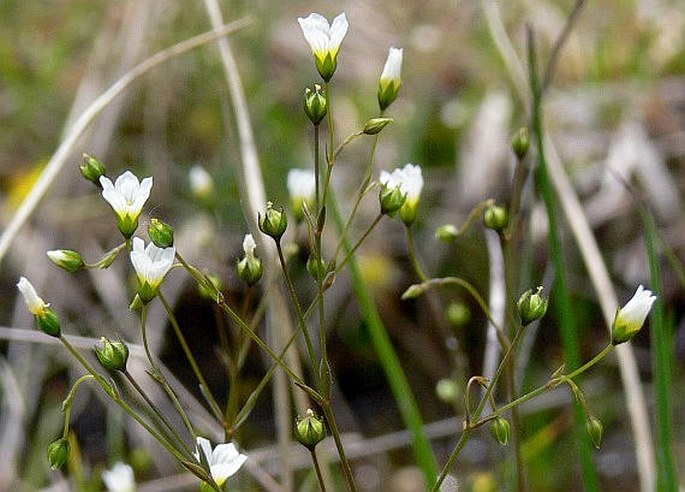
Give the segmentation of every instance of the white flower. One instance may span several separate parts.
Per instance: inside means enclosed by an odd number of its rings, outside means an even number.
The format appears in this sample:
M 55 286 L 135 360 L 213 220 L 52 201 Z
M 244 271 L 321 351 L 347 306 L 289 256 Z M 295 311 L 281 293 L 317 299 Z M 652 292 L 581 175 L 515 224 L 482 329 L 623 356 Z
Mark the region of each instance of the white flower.
M 136 486 L 133 470 L 129 465 L 118 461 L 110 470 L 107 470 L 102 473 L 102 478 L 108 491 L 111 492 L 135 492 Z
M 17 286 L 24 298 L 28 309 L 33 315 L 41 316 L 49 306 L 49 304 L 44 302 L 42 298 L 38 296 L 37 292 L 31 283 L 23 275 L 18 282 Z
M 310 209 L 314 202 L 316 189 L 315 176 L 313 171 L 309 169 L 296 169 L 289 170 L 287 178 L 287 186 L 289 193 L 294 214 L 297 220 L 301 220 L 304 216 L 304 211 L 303 206 L 305 202 Z
M 401 85 L 401 68 L 403 57 L 403 49 L 392 47 L 389 50 L 388 56 L 379 80 L 378 96 L 378 100 L 381 111 L 384 111 L 396 99 Z
M 337 56 L 342 42 L 347 32 L 349 26 L 344 12 L 337 16 L 330 25 L 325 17 L 317 13 L 311 13 L 307 18 L 297 18 L 306 40 L 310 46 L 315 59 L 317 69 L 324 80 L 328 82 L 334 73 L 337 66 Z
M 380 77 L 381 82 L 386 81 L 394 81 L 401 82 L 401 67 L 403 59 L 403 49 L 401 48 L 390 47 L 387 59 Z
M 132 252 L 130 253 L 131 261 L 136 271 L 139 284 L 138 293 L 144 303 L 149 302 L 156 294 L 157 290 L 173 264 L 175 253 L 175 247 L 161 248 L 157 247 L 151 242 L 145 247 L 144 241 L 140 238 L 134 236 Z
M 246 455 L 239 453 L 235 445 L 231 442 L 224 444 L 219 444 L 212 450 L 209 440 L 201 437 L 197 437 L 197 446 L 194 454 L 198 461 L 203 462 L 200 453 L 205 457 L 210 469 L 210 473 L 213 479 L 219 486 L 223 486 L 227 479 L 235 474 L 243 465 L 247 459 Z
M 130 171 L 126 171 L 116 179 L 114 184 L 105 176 L 100 176 L 100 183 L 102 187 L 102 196 L 110 205 L 117 215 L 117 223 L 120 230 L 125 237 L 130 237 L 138 226 L 138 218 L 142 209 L 150 194 L 153 181 L 152 177 L 148 177 L 139 182 L 138 178 Z
M 382 171 L 380 175 L 380 183 L 385 187 L 389 189 L 399 187 L 400 191 L 406 195 L 406 199 L 400 210 L 400 215 L 405 224 L 409 226 L 415 221 L 418 204 L 424 183 L 420 166 L 409 163 L 403 168 L 397 168 L 391 174 L 386 171 Z
M 201 166 L 194 166 L 190 169 L 189 176 L 190 188 L 194 195 L 200 198 L 207 198 L 212 192 L 214 188 L 214 183 L 210 174 Z
M 243 244 L 243 248 L 246 258 L 254 258 L 254 252 L 257 246 L 252 235 L 247 233 L 244 238 Z
M 612 343 L 615 345 L 628 341 L 639 332 L 643 325 L 646 318 L 649 313 L 656 298 L 650 290 L 644 289 L 641 284 L 632 298 L 623 307 L 618 309 L 612 327 Z

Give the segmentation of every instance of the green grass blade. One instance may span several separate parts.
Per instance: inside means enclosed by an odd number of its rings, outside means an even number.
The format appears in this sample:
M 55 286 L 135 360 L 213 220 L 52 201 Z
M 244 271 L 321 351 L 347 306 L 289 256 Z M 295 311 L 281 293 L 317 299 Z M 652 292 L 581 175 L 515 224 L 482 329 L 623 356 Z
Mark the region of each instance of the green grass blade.
M 650 274 L 650 287 L 655 293 L 657 297 L 651 312 L 650 335 L 655 392 L 655 409 L 657 428 L 656 454 L 657 458 L 657 490 L 669 492 L 678 490 L 677 474 L 674 464 L 671 434 L 673 419 L 672 397 L 671 393 L 674 350 L 672 336 L 671 323 L 666 323 L 659 257 L 656 248 L 657 235 L 653 218 L 647 210 L 642 209 L 642 214 L 645 230 L 645 238 L 648 254 Z
M 371 293 L 364 282 L 354 255 L 348 261 L 349 270 L 351 274 L 355 293 L 369 329 L 371 339 L 387 378 L 404 423 L 412 434 L 413 448 L 417 463 L 422 470 L 429 486 L 435 482 L 438 470 L 436 460 L 429 441 L 423 429 L 423 422 L 416 400 L 407 380 L 396 353 L 381 319 Z M 336 199 L 331 195 L 329 199 L 329 205 L 338 230 L 342 231 L 344 227 L 344 221 L 340 214 Z M 345 237 L 344 244 L 345 251 L 349 251 L 349 245 Z
M 566 268 L 557 223 L 555 193 L 549 179 L 544 149 L 543 126 L 540 112 L 541 96 L 536 63 L 536 53 L 532 34 L 529 30 L 528 46 L 529 52 L 530 80 L 532 92 L 532 124 L 538 150 L 538 165 L 536 171 L 536 186 L 543 199 L 548 216 L 549 226 L 549 241 L 555 274 L 555 279 L 553 293 L 553 304 L 560 322 L 561 335 L 564 347 L 567 369 L 572 370 L 580 366 L 580 358 L 579 343 L 574 315 L 566 280 Z M 585 421 L 586 417 L 580 404 L 575 402 L 575 409 L 576 429 L 579 439 L 583 478 L 586 490 L 591 491 L 599 491 L 599 481 L 592 457 L 592 446 L 585 430 Z

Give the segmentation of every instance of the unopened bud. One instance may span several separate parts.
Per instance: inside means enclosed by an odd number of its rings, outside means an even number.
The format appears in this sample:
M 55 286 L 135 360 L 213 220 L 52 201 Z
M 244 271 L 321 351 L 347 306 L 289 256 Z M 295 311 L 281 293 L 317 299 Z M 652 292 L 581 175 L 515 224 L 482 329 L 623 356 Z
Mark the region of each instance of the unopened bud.
M 424 294 L 427 289 L 426 284 L 415 284 L 407 288 L 405 292 L 402 294 L 401 299 L 404 300 L 413 299 L 418 297 Z
M 271 237 L 276 241 L 280 241 L 280 239 L 286 231 L 288 223 L 287 219 L 287 215 L 283 209 L 274 209 L 272 202 L 267 202 L 267 208 L 263 215 L 259 214 L 258 217 L 258 224 L 261 231 L 265 234 Z
M 250 286 L 254 285 L 261 279 L 264 270 L 262 262 L 259 258 L 246 256 L 237 263 L 236 270 L 237 275 Z
M 98 359 L 103 366 L 107 369 L 113 371 L 125 372 L 129 354 L 129 350 L 126 344 L 122 341 L 113 342 L 103 336 L 101 339 L 101 345 L 95 347 L 95 352 Z
M 370 119 L 365 125 L 363 129 L 363 133 L 367 135 L 374 135 L 379 133 L 390 123 L 394 121 L 392 118 L 384 117 Z
M 440 400 L 446 403 L 450 404 L 454 404 L 461 396 L 461 390 L 459 384 L 454 380 L 450 378 L 445 378 L 438 381 L 435 388 L 436 394 Z
M 530 139 L 528 129 L 525 127 L 521 127 L 513 138 L 512 141 L 512 149 L 518 160 L 521 161 L 525 158 L 529 150 L 530 146 Z
M 317 444 L 323 440 L 326 436 L 326 430 L 322 419 L 316 416 L 313 410 L 308 409 L 306 418 L 298 419 L 295 425 L 295 437 L 299 443 L 311 450 L 315 448 Z
M 510 432 L 510 424 L 507 419 L 500 416 L 494 420 L 490 426 L 490 431 L 493 437 L 503 446 L 507 445 L 509 440 Z
M 508 215 L 505 208 L 497 205 L 491 205 L 484 210 L 483 221 L 485 227 L 501 233 L 506 227 L 508 222 Z
M 82 256 L 77 251 L 71 250 L 63 249 L 61 250 L 51 250 L 46 253 L 52 263 L 68 272 L 72 273 L 79 270 L 85 266 Z
M 471 312 L 467 305 L 461 302 L 451 302 L 447 309 L 446 316 L 449 323 L 455 328 L 459 328 L 465 326 L 471 319 Z
M 91 156 L 87 154 L 83 154 L 83 163 L 80 167 L 80 170 L 84 178 L 92 182 L 97 186 L 100 186 L 100 182 L 99 180 L 101 176 L 105 175 L 106 172 L 104 164 L 96 158 Z
M 598 449 L 601 447 L 603 436 L 603 426 L 600 420 L 594 416 L 590 415 L 586 421 L 586 430 L 592 442 L 596 449 Z
M 56 470 L 62 468 L 67 463 L 70 453 L 70 445 L 67 439 L 61 438 L 48 445 L 47 453 L 48 461 L 52 470 Z
M 36 324 L 39 329 L 48 335 L 57 338 L 61 337 L 61 328 L 59 319 L 56 313 L 50 307 L 46 307 L 41 313 L 35 315 Z
M 310 256 L 307 261 L 306 268 L 310 275 L 316 280 L 322 279 L 328 272 L 328 268 L 326 262 L 322 259 L 318 259 L 314 256 Z
M 327 102 L 324 89 L 318 84 L 314 84 L 312 88 L 305 88 L 304 105 L 304 111 L 314 126 L 318 126 L 327 113 Z
M 159 248 L 167 248 L 173 246 L 174 240 L 174 229 L 170 225 L 152 217 L 148 230 L 149 237 L 153 244 Z
M 520 297 L 517 304 L 520 319 L 523 326 L 525 326 L 542 317 L 546 313 L 548 302 L 548 300 L 541 295 L 542 287 L 539 287 L 535 290 L 531 289 L 523 293 Z

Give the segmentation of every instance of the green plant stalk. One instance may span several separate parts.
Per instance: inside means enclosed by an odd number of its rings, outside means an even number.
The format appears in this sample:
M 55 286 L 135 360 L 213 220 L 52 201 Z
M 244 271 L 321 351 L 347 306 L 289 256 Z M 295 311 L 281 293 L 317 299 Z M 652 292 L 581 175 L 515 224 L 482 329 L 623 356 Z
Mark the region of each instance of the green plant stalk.
M 167 395 L 171 400 L 184 423 L 187 429 L 195 440 L 196 434 L 188 416 L 180 403 L 177 396 L 169 384 L 161 370 L 155 362 L 150 350 L 147 337 L 147 328 L 146 324 L 147 318 L 147 306 L 144 305 L 141 310 L 141 335 L 143 342 L 145 352 L 152 369 L 151 377 L 159 383 Z
M 327 492 L 326 485 L 322 472 L 318 458 L 314 449 L 313 448 L 310 452 L 312 460 L 321 492 Z
M 383 217 L 383 213 L 379 213 L 374 220 L 356 243 L 350 248 L 347 242 L 347 238 L 341 237 L 341 243 L 346 251 L 346 255 L 340 263 L 336 266 L 335 273 L 339 273 L 343 269 L 346 264 L 354 259 L 354 255 L 356 251 L 366 239 L 375 228 Z
M 71 354 L 84 368 L 88 373 L 92 375 L 95 379 L 116 404 L 132 417 L 178 460 L 182 463 L 188 459 L 177 449 L 165 439 L 140 416 L 137 412 L 118 396 L 110 384 L 98 373 L 94 369 L 69 342 L 62 334 L 59 339 L 65 347 Z M 205 479 L 205 477 L 201 477 L 196 474 L 197 478 Z
M 325 399 L 320 404 L 321 408 L 324 413 L 330 431 L 333 437 L 340 459 L 341 467 L 345 476 L 348 486 L 351 492 L 357 492 L 358 490 L 350 464 L 345 452 L 344 447 L 331 404 L 330 399 Z
M 657 490 L 667 492 L 674 492 L 678 490 L 678 479 L 674 462 L 671 431 L 673 424 L 672 387 L 673 361 L 674 350 L 671 330 L 669 324 L 665 321 L 663 291 L 658 253 L 656 247 L 657 236 L 656 229 L 652 215 L 641 206 L 642 217 L 645 228 L 645 238 L 648 254 L 650 274 L 650 286 L 656 293 L 657 298 L 651 312 L 650 332 L 653 372 L 655 376 L 655 399 L 657 431 L 656 453 L 657 457 Z
M 548 235 L 552 258 L 555 270 L 555 302 L 561 326 L 561 333 L 564 345 L 565 357 L 570 368 L 575 368 L 580 363 L 579 346 L 576 324 L 574 320 L 572 305 L 568 291 L 566 277 L 566 269 L 557 225 L 555 195 L 548 176 L 543 134 L 543 126 L 541 110 L 542 96 L 537 69 L 537 55 L 532 34 L 529 30 L 528 51 L 532 105 L 532 124 L 538 151 L 538 165 L 536 171 L 537 187 L 544 201 L 548 217 L 549 231 Z M 585 430 L 585 423 L 586 417 L 581 406 L 576 403 L 575 407 L 576 431 L 579 443 L 584 482 L 587 491 L 599 491 L 599 482 L 592 455 L 592 446 Z
M 214 415 L 221 424 L 224 429 L 226 428 L 226 422 L 220 407 L 206 381 L 193 354 L 170 306 L 163 295 L 160 290 L 158 296 L 166 311 L 169 320 L 173 328 L 177 338 L 198 382 L 204 389 L 202 392 L 205 396 Z
M 421 282 L 429 281 L 421 265 L 416 252 L 412 230 L 410 226 L 405 226 L 405 234 L 407 242 L 408 249 L 408 253 L 414 269 Z
M 95 376 L 91 374 L 87 374 L 77 379 L 69 393 L 63 402 L 62 409 L 65 415 L 65 422 L 63 432 L 63 438 L 67 439 L 69 433 L 70 423 L 70 418 L 73 400 L 76 394 L 78 387 L 84 382 L 91 379 L 95 379 Z
M 320 151 L 319 144 L 319 126 L 316 124 L 314 135 L 314 157 L 316 197 L 315 203 L 316 217 L 316 222 L 314 227 L 315 251 L 318 267 L 322 264 L 323 260 L 322 240 L 321 240 L 325 223 L 320 221 L 323 208 L 321 206 L 319 186 Z M 327 347 L 327 340 L 324 291 L 323 285 L 324 277 L 322 274 L 316 274 L 316 280 L 318 295 L 319 317 L 319 331 L 321 359 L 328 362 Z M 321 273 L 317 267 L 317 272 Z M 318 369 L 318 366 L 313 369 Z
M 476 409 L 471 416 L 472 419 L 479 419 L 488 401 L 504 371 L 513 355 L 525 331 L 525 327 L 521 326 L 517 331 L 509 347 L 505 350 L 501 361 L 493 377 L 488 384 L 486 391 Z M 466 425 L 455 448 L 448 458 L 430 492 L 438 492 L 442 484 L 455 463 L 461 451 L 471 436 L 475 428 L 483 423 L 479 423 Z M 497 415 L 509 408 L 505 406 L 498 409 Z
M 298 323 L 301 327 L 311 364 L 312 370 L 315 375 L 315 379 L 318 384 L 320 376 L 317 370 L 318 366 L 317 362 L 317 358 L 311 338 L 311 336 L 308 330 L 301 306 L 295 290 L 294 284 L 290 275 L 285 257 L 279 240 L 275 240 L 278 256 L 286 285 L 295 311 Z
M 405 424 L 412 434 L 413 449 L 417 462 L 424 474 L 427 483 L 433 483 L 437 474 L 437 464 L 429 441 L 423 429 L 423 423 L 416 400 L 410 387 L 376 307 L 371 294 L 363 279 L 355 258 L 351 253 L 348 262 L 353 281 L 354 289 L 369 329 L 371 339 L 387 378 Z M 334 197 L 332 195 L 330 207 L 337 227 L 340 231 L 344 228 L 344 223 Z M 350 248 L 345 240 L 344 249 L 349 252 Z

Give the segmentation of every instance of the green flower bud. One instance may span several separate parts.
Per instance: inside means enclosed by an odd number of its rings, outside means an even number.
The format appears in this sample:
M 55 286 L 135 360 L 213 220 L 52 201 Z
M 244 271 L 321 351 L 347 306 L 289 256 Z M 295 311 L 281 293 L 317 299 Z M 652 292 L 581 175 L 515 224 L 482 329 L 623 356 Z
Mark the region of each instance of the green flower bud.
M 154 245 L 160 248 L 167 248 L 173 245 L 174 241 L 174 229 L 169 225 L 153 217 L 147 231 L 150 239 Z
M 622 307 L 617 310 L 615 318 L 612 324 L 612 344 L 617 345 L 628 341 L 634 337 L 641 329 L 649 313 L 656 298 L 650 290 L 645 289 L 641 284 L 632 298 Z
M 105 368 L 112 371 L 116 371 L 125 372 L 129 354 L 129 350 L 127 346 L 123 341 L 113 342 L 103 336 L 100 342 L 101 346 L 95 346 L 95 352 L 98 359 Z
M 489 428 L 492 435 L 498 443 L 504 446 L 508 444 L 510 433 L 510 425 L 507 419 L 500 416 L 499 415 L 492 423 Z
M 261 232 L 271 237 L 278 242 L 285 232 L 288 224 L 286 212 L 282 208 L 278 210 L 274 208 L 272 202 L 267 202 L 267 208 L 264 215 L 258 214 L 258 224 Z
M 70 453 L 70 445 L 66 438 L 61 438 L 48 445 L 47 452 L 48 461 L 52 470 L 56 470 L 62 468 L 67 463 Z
M 381 112 L 388 108 L 397 97 L 400 88 L 402 83 L 401 78 L 401 68 L 403 56 L 403 50 L 399 48 L 391 47 L 379 81 L 378 94 L 378 101 Z
M 501 233 L 506 227 L 508 222 L 508 215 L 505 208 L 497 205 L 491 205 L 484 210 L 483 221 L 485 227 Z
M 322 279 L 328 272 L 328 267 L 326 263 L 323 259 L 318 260 L 313 256 L 309 256 L 306 264 L 306 268 L 309 273 L 315 280 Z
M 321 418 L 317 417 L 313 410 L 309 409 L 308 408 L 306 417 L 301 419 L 299 417 L 295 425 L 295 437 L 298 442 L 310 450 L 314 450 L 317 444 L 323 440 L 326 436 L 326 431 L 323 420 Z
M 586 421 L 586 430 L 592 442 L 596 449 L 598 449 L 601 447 L 603 436 L 603 426 L 600 420 L 594 416 L 590 415 Z
M 363 129 L 363 133 L 367 135 L 374 135 L 379 133 L 390 123 L 394 121 L 393 118 L 383 117 L 369 119 L 365 125 Z
M 68 272 L 72 273 L 79 270 L 85 266 L 82 256 L 77 251 L 64 249 L 62 250 L 52 250 L 47 252 L 48 257 L 52 263 Z
M 380 208 L 382 214 L 392 215 L 394 213 L 402 207 L 406 200 L 406 193 L 403 193 L 400 186 L 390 187 L 386 186 L 382 186 L 379 195 Z
M 525 326 L 542 317 L 546 313 L 548 302 L 548 300 L 540 295 L 542 288 L 541 286 L 535 290 L 531 289 L 523 293 L 520 297 L 517 304 L 519 316 L 521 320 L 522 325 Z
M 471 319 L 471 312 L 467 305 L 461 302 L 451 302 L 447 309 L 446 315 L 447 319 L 451 326 L 455 328 L 460 328 L 466 325 Z
M 39 329 L 48 335 L 57 338 L 61 337 L 61 328 L 59 319 L 56 313 L 50 307 L 45 307 L 43 311 L 35 316 L 36 324 Z
M 304 106 L 304 111 L 314 126 L 318 126 L 327 113 L 327 102 L 324 89 L 318 84 L 314 84 L 313 89 L 308 87 L 305 89 Z
M 236 271 L 237 275 L 250 286 L 255 285 L 261 278 L 264 272 L 262 261 L 258 258 L 254 257 L 250 258 L 246 256 L 237 262 Z
M 512 141 L 512 149 L 518 160 L 521 161 L 525 158 L 529 150 L 530 144 L 530 139 L 528 129 L 525 127 L 521 127 L 513 138 Z
M 445 224 L 438 227 L 435 234 L 436 238 L 446 243 L 453 243 L 458 236 L 458 230 L 455 225 L 449 224 Z
M 426 292 L 427 288 L 427 284 L 414 284 L 409 287 L 406 290 L 402 295 L 401 298 L 403 300 L 413 299 L 418 297 L 422 295 Z
M 106 172 L 104 164 L 94 157 L 90 156 L 87 154 L 83 154 L 83 163 L 80 167 L 80 170 L 84 178 L 94 183 L 95 185 L 100 186 L 99 180 L 101 176 L 105 175 Z

